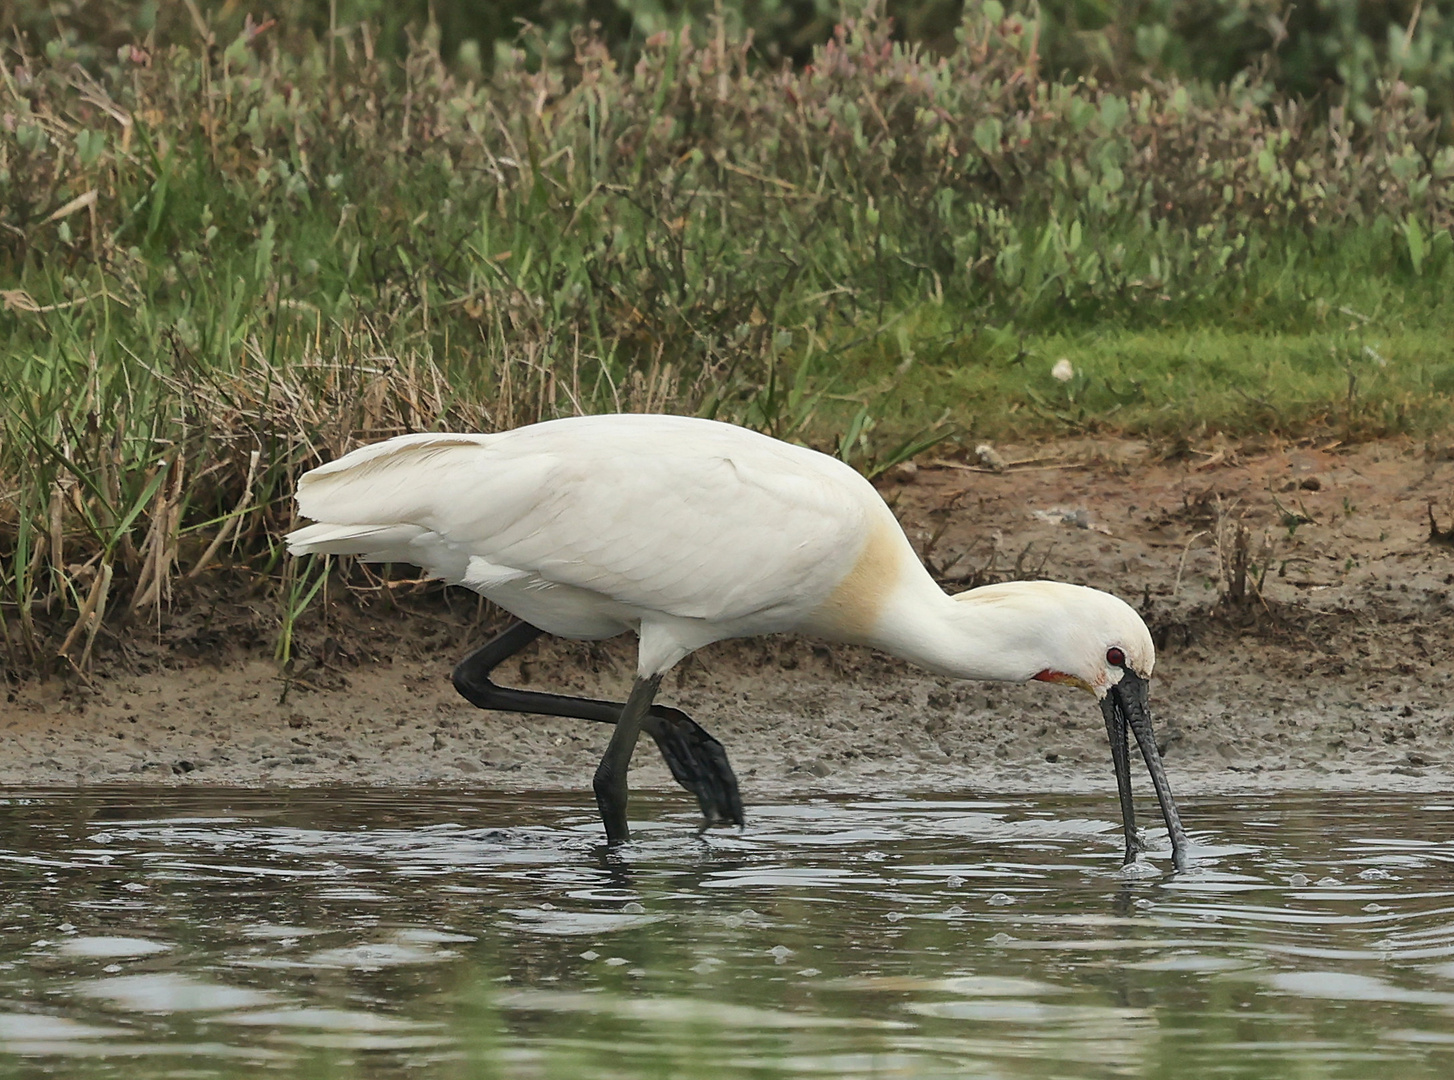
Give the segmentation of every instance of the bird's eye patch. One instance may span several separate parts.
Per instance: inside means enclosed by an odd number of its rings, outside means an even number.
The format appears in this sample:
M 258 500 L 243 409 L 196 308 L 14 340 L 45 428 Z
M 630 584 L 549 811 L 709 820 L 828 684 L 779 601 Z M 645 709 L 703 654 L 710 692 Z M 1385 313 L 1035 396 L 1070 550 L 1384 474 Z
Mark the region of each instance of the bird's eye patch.
M 1111 647 L 1106 654 L 1106 659 L 1108 664 L 1119 667 L 1124 665 L 1125 661 L 1125 656 L 1122 650 L 1116 647 Z

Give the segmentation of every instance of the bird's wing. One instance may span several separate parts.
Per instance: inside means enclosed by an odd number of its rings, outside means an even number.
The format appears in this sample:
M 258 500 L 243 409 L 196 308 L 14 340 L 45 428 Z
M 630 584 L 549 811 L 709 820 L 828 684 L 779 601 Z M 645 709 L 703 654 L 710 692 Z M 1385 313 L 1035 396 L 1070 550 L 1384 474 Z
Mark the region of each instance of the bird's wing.
M 688 618 L 730 620 L 778 606 L 797 608 L 827 594 L 852 564 L 862 540 L 866 498 L 878 499 L 866 482 L 832 459 L 741 432 L 671 428 L 614 430 L 601 423 L 593 427 L 524 429 L 495 436 L 413 436 L 367 447 L 311 473 L 300 483 L 299 504 L 304 515 L 332 524 L 422 526 L 464 560 L 477 560 L 482 582 L 523 571 L 544 586 L 569 584 L 637 608 Z
M 826 595 L 854 562 L 861 510 L 835 478 L 816 473 L 785 472 L 736 455 L 661 454 L 646 456 L 638 453 L 614 459 L 608 456 L 557 459 L 535 501 L 505 527 L 472 537 L 469 545 L 487 547 L 489 562 L 528 570 L 545 581 L 586 589 L 628 605 L 680 617 L 720 621 L 741 618 L 776 607 L 795 608 Z

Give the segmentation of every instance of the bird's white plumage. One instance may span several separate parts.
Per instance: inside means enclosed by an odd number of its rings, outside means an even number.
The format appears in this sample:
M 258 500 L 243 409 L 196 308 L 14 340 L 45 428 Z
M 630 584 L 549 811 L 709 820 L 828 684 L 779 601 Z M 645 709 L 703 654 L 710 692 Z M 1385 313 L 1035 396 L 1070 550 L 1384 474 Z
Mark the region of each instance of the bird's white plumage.
M 300 512 L 320 522 L 288 537 L 291 550 L 356 554 L 375 561 L 408 561 L 450 582 L 467 585 L 548 632 L 573 637 L 603 637 L 655 623 L 670 628 L 687 651 L 716 638 L 785 630 L 827 597 L 852 566 L 864 542 L 866 513 L 883 505 L 869 484 L 849 467 L 818 453 L 724 424 L 699 419 L 657 416 L 606 416 L 563 419 L 494 435 L 411 435 L 362 448 L 305 475 L 297 492 Z
M 1185 867 L 1187 843 L 1155 745 L 1145 694 L 1156 656 L 1146 625 L 1125 602 L 1098 590 L 1055 582 L 1010 582 L 947 597 L 920 563 L 888 507 L 867 482 L 840 461 L 733 426 L 692 418 L 620 415 L 564 419 L 492 435 L 410 435 L 362 448 L 303 476 L 297 493 L 300 512 L 318 522 L 288 534 L 291 553 L 333 553 L 417 564 L 432 575 L 470 587 L 539 629 L 563 636 L 596 639 L 635 629 L 639 636 L 638 677 L 593 782 L 609 839 L 627 839 L 625 770 L 662 673 L 688 653 L 717 639 L 793 630 L 874 646 L 951 677 L 1018 681 L 1037 679 L 1075 684 L 1097 695 L 1112 740 L 1130 861 L 1136 854 L 1125 739 L 1129 728 L 1143 751 L 1172 840 L 1175 866 Z M 499 707 L 487 672 L 456 670 L 456 686 L 476 705 Z
M 1124 648 L 1134 670 L 1149 676 L 1155 655 L 1143 623 L 1125 603 L 1099 591 L 1050 582 L 1014 583 L 947 597 L 924 570 L 887 506 L 865 479 L 838 460 L 731 425 L 686 417 L 619 415 L 561 419 L 492 435 L 414 434 L 363 447 L 303 476 L 298 489 L 299 512 L 319 523 L 289 534 L 290 551 L 357 555 L 365 559 L 414 563 L 436 577 L 474 589 L 526 621 L 559 636 L 596 639 L 635 629 L 641 636 L 640 672 L 658 674 L 698 647 L 725 638 L 794 630 L 881 647 L 933 670 L 963 678 L 1028 679 L 1050 669 L 1101 694 L 1120 677 L 1103 660 L 1108 644 Z

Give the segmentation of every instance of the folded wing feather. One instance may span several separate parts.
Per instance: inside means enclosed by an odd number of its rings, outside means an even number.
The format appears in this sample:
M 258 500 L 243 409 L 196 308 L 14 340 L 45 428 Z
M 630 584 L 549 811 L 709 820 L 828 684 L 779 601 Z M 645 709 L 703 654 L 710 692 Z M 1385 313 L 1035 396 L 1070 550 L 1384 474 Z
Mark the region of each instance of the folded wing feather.
M 526 578 L 585 589 L 630 606 L 686 618 L 724 620 L 745 617 L 770 605 L 793 604 L 830 591 L 856 557 L 864 514 L 860 477 L 829 458 L 773 443 L 722 446 L 709 439 L 653 438 L 606 431 L 586 444 L 552 445 L 544 438 L 512 438 L 516 434 L 407 436 L 363 448 L 306 475 L 299 486 L 299 511 L 321 523 L 289 534 L 290 549 L 376 556 L 380 550 L 488 595 L 493 586 Z M 794 456 L 785 468 L 784 451 Z

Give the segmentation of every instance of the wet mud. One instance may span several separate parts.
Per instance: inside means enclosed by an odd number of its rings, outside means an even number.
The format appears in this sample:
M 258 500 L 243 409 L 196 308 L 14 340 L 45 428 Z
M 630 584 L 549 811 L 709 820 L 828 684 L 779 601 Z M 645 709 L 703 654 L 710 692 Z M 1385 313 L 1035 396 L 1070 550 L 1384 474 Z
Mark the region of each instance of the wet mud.
M 1454 520 L 1454 461 L 1423 444 L 1391 443 L 1253 451 L 1221 446 L 1165 460 L 1135 442 L 1088 442 L 997 449 L 1013 466 L 1003 474 L 932 460 L 888 476 L 880 488 L 951 591 L 984 581 L 1035 575 L 1091 584 L 1123 595 L 1145 614 L 1161 648 L 1152 698 L 1174 788 L 1184 794 L 1294 789 L 1441 790 L 1454 780 L 1454 547 L 1430 534 Z M 466 594 L 445 595 L 435 585 L 363 585 L 310 611 L 298 628 L 298 663 L 286 679 L 272 659 L 269 604 L 220 597 L 205 584 L 161 615 L 101 641 L 93 674 L 10 686 L 0 714 L 7 745 L 0 782 L 303 785 L 345 783 L 585 790 L 608 733 L 600 724 L 479 712 L 456 695 L 447 677 L 454 662 L 501 622 Z M 688 711 L 727 745 L 748 803 L 784 793 L 881 790 L 1114 791 L 1101 716 L 1088 696 L 1062 687 L 953 683 L 869 652 L 789 638 L 716 644 L 669 674 L 659 700 Z M 632 681 L 633 643 L 585 644 L 545 640 L 499 670 L 501 683 L 596 696 L 624 695 Z M 634 787 L 672 789 L 670 776 L 644 745 L 631 779 Z

